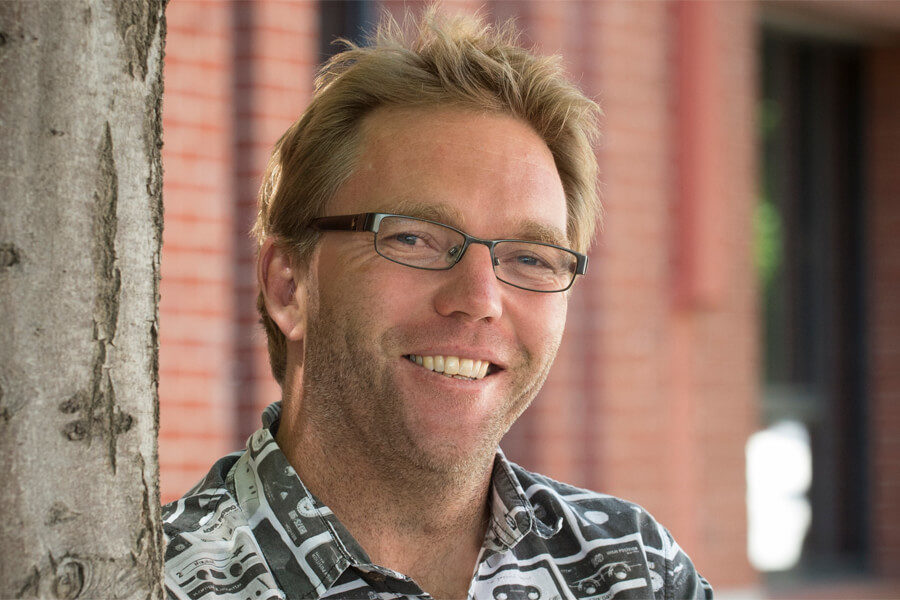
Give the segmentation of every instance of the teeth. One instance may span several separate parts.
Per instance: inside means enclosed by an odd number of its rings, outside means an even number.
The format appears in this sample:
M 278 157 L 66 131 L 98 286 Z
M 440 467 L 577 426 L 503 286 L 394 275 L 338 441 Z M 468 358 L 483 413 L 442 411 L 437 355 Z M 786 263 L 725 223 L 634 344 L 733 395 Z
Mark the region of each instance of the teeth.
M 462 376 L 469 377 L 473 377 L 473 368 L 474 364 L 472 359 L 459 359 L 459 365 L 458 374 Z
M 459 373 L 459 358 L 454 356 L 449 356 L 445 358 L 444 373 L 448 375 L 455 375 Z
M 445 356 L 437 355 L 433 356 L 407 355 L 409 360 L 423 367 L 450 377 L 467 380 L 477 380 L 485 377 L 490 365 L 490 361 L 452 356 Z

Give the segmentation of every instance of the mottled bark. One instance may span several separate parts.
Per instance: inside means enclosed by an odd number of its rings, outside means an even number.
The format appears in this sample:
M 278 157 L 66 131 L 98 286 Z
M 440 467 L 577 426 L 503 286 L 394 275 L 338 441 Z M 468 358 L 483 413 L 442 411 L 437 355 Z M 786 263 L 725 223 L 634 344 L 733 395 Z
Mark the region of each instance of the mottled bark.
M 162 219 L 160 146 L 164 0 L 1 0 L 0 5 L 0 431 L 0 598 L 161 598 L 161 546 L 156 435 L 158 428 L 157 365 L 158 285 Z

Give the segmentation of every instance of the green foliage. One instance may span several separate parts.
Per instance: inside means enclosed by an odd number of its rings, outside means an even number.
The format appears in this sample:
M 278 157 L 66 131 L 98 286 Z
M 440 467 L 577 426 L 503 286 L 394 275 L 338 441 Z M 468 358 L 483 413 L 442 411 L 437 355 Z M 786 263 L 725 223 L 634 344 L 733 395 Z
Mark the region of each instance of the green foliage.
M 753 218 L 754 234 L 754 250 L 757 273 L 764 288 L 768 288 L 772 282 L 781 264 L 783 253 L 781 241 L 781 234 L 782 226 L 781 217 L 776 207 L 768 199 L 763 199 L 756 207 Z

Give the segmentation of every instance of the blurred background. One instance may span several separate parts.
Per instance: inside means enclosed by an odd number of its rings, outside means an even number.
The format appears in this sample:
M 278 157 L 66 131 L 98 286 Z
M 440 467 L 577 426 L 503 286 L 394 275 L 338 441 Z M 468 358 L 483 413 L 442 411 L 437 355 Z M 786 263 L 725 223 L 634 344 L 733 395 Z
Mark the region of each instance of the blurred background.
M 527 45 L 563 56 L 568 73 L 605 110 L 599 160 L 606 221 L 591 254 L 591 269 L 572 295 L 567 333 L 553 372 L 536 402 L 509 433 L 503 445 L 511 459 L 555 478 L 639 502 L 665 524 L 724 598 L 900 598 L 900 383 L 900 217 L 900 2 L 803 1 L 755 2 L 484 0 L 443 2 L 446 11 L 479 11 L 489 20 L 517 19 Z M 316 66 L 333 52 L 337 36 L 358 40 L 382 11 L 422 10 L 422 3 L 393 1 L 210 2 L 171 0 L 167 10 L 163 147 L 165 220 L 160 311 L 160 464 L 163 503 L 178 497 L 203 476 L 216 457 L 241 448 L 258 425 L 260 409 L 281 396 L 269 373 L 264 334 L 257 324 L 254 246 L 248 237 L 260 178 L 271 147 L 309 102 Z

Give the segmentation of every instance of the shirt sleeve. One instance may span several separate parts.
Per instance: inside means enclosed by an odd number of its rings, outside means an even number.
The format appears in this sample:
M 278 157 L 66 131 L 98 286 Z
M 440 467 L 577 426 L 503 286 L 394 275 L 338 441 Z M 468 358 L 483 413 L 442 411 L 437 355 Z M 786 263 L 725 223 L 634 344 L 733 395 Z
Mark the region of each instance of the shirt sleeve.
M 705 578 L 698 573 L 692 561 L 674 540 L 671 534 L 666 529 L 661 527 L 665 547 L 666 563 L 665 586 L 664 585 L 665 600 L 712 600 L 714 596 L 712 588 Z

